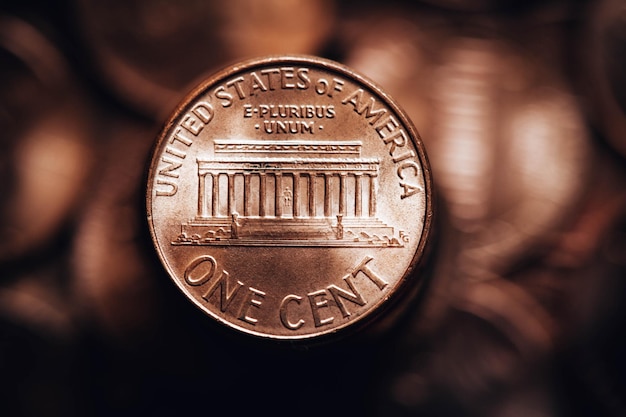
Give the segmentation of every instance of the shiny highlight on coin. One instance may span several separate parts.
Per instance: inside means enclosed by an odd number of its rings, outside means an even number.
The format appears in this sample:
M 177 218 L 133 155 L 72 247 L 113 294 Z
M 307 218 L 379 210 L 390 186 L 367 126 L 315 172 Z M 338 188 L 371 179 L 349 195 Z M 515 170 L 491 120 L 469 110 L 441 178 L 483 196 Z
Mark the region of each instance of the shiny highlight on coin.
M 340 64 L 320 58 L 289 56 L 254 60 L 231 66 L 203 82 L 184 99 L 169 119 L 159 137 L 152 157 L 147 188 L 147 212 L 152 238 L 163 265 L 182 292 L 203 311 L 221 323 L 246 333 L 272 339 L 309 339 L 361 328 L 422 280 L 415 270 L 422 260 L 431 227 L 432 207 L 430 167 L 419 135 L 402 110 L 379 87 Z

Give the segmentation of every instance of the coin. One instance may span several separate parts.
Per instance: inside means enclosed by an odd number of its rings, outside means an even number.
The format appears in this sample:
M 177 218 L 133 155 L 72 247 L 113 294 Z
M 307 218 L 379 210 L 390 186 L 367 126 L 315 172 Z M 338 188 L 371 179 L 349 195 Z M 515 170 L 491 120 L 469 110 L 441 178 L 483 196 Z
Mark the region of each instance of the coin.
M 61 415 L 72 416 L 84 414 L 84 365 L 80 351 L 82 346 L 78 323 L 74 320 L 73 310 L 59 283 L 62 274 L 64 259 L 60 256 L 37 262 L 31 261 L 32 267 L 27 271 L 8 271 L 4 268 L 3 284 L 0 288 L 0 388 L 0 415 L 44 416 Z M 33 397 L 42 399 L 42 395 L 50 395 L 51 401 L 33 401 Z M 12 276 L 10 281 L 6 279 L 7 274 Z
M 92 157 L 93 131 L 91 101 L 73 84 L 74 76 L 58 48 L 37 28 L 26 21 L 9 15 L 0 15 L 0 127 L 3 133 L 0 143 L 0 171 L 4 180 L 3 194 L 0 198 L 0 262 L 4 263 L 27 257 L 50 242 L 71 219 L 85 192 L 93 163 Z
M 85 54 L 93 61 L 93 70 L 116 96 L 146 116 L 158 118 L 179 99 L 190 81 L 200 77 L 206 70 L 218 68 L 233 60 L 251 56 L 281 53 L 311 54 L 319 51 L 330 34 L 334 19 L 334 5 L 332 0 L 265 1 L 261 2 L 247 0 L 227 1 L 208 1 L 186 0 L 182 2 L 143 0 L 110 1 L 105 7 L 101 2 L 90 0 L 74 0 L 73 4 L 74 14 L 88 49 Z M 206 53 L 198 53 L 197 45 L 210 45 Z
M 459 254 L 456 261 L 462 278 L 470 277 L 480 279 L 508 274 L 516 265 L 541 253 L 550 243 L 550 237 L 564 228 L 587 189 L 592 152 L 589 146 L 590 139 L 578 104 L 559 69 L 558 44 L 563 32 L 558 25 L 537 25 L 532 39 L 505 32 L 501 21 L 467 20 L 466 24 L 458 28 L 440 19 L 437 14 L 410 19 L 393 14 L 384 20 L 379 13 L 376 17 L 383 33 L 372 36 L 357 36 L 346 62 L 369 77 L 391 67 L 376 79 L 402 103 L 412 119 L 422 126 L 432 165 L 437 174 L 437 188 L 450 213 L 449 221 L 458 230 Z
M 152 239 L 163 265 L 184 295 L 212 318 L 241 332 L 275 340 L 308 340 L 360 329 L 423 280 L 417 272 L 430 234 L 432 217 L 431 174 L 423 144 L 414 126 L 394 101 L 373 83 L 340 64 L 324 59 L 301 56 L 274 56 L 236 64 L 202 82 L 178 105 L 159 136 L 152 156 L 147 187 L 147 216 Z
M 626 51 L 626 8 L 623 2 L 618 0 L 604 0 L 591 3 L 586 11 L 589 17 L 585 21 L 583 28 L 583 37 L 578 57 L 581 69 L 578 82 L 580 91 L 585 100 L 586 110 L 594 127 L 598 130 L 611 146 L 622 155 L 626 155 L 626 136 L 624 130 L 626 123 L 626 86 L 623 75 L 626 64 L 624 51 Z
M 92 184 L 92 195 L 80 217 L 74 236 L 72 259 L 74 278 L 72 285 L 75 304 L 83 321 L 88 321 L 93 330 L 102 333 L 107 339 L 117 343 L 138 344 L 152 336 L 159 320 L 159 298 L 154 277 L 158 270 L 158 264 L 151 261 L 142 245 L 149 247 L 142 233 L 142 178 L 145 159 L 156 131 L 150 125 L 122 117 L 109 117 L 100 129 L 107 138 L 106 148 L 100 151 L 99 179 Z
M 501 11 L 515 9 L 517 1 L 503 1 L 481 0 L 422 0 L 422 2 L 440 8 L 462 12 L 478 12 Z

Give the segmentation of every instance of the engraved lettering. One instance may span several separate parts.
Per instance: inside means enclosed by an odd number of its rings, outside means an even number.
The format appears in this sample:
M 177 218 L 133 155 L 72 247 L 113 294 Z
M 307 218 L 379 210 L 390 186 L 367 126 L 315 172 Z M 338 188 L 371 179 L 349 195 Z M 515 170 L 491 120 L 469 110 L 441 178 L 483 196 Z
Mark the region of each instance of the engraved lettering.
M 270 105 L 270 111 L 271 109 L 270 117 L 275 118 L 282 117 L 280 118 L 285 118 L 288 116 L 288 112 L 285 106 L 281 105 L 277 106 L 273 105 Z
M 250 75 L 252 79 L 252 81 L 250 95 L 251 96 L 255 95 L 256 90 L 263 91 L 263 92 L 268 90 L 268 89 L 263 82 L 255 72 L 251 72 Z
M 311 81 L 308 75 L 308 68 L 299 68 L 296 73 L 299 80 L 296 85 L 298 89 L 308 89 L 311 83 Z
M 330 324 L 335 320 L 332 316 L 322 319 L 319 310 L 329 307 L 328 299 L 326 298 L 327 294 L 325 289 L 317 291 L 307 294 L 311 308 L 315 327 L 319 327 Z
M 193 141 L 183 135 L 182 130 L 183 129 L 177 128 L 169 143 L 173 144 L 177 141 L 188 147 L 192 145 Z
M 404 173 L 404 171 L 408 169 L 412 169 L 415 173 L 414 177 L 415 176 L 419 175 L 419 165 L 414 161 L 408 161 L 400 165 L 397 169 L 397 174 L 400 179 L 405 179 L 406 177 Z
M 298 118 L 302 117 L 300 115 L 299 107 L 294 105 L 290 105 L 288 106 L 289 112 L 289 117 L 292 118 Z
M 396 156 L 396 151 L 405 147 L 409 141 L 407 133 L 400 127 L 399 123 L 392 114 L 380 119 L 377 124 L 373 125 L 375 129 L 385 144 L 389 146 L 389 154 L 392 158 L 392 161 L 397 164 L 401 162 L 406 161 L 398 166 L 396 172 L 400 180 L 399 185 L 402 189 L 400 197 L 402 200 L 424 190 L 418 185 L 412 184 L 404 180 L 406 177 L 405 170 L 409 169 L 414 170 L 416 178 L 419 174 L 419 164 L 415 161 L 407 161 L 407 160 L 416 156 L 412 150 L 407 150 Z M 361 103 L 362 95 L 361 90 L 358 90 L 344 100 L 344 104 L 349 103 L 355 105 L 355 111 L 360 114 L 358 106 L 365 111 L 366 106 Z M 368 112 L 370 113 L 376 113 L 376 111 L 370 112 L 366 110 L 366 116 Z
M 184 281 L 189 285 L 195 287 L 210 283 L 207 291 L 201 297 L 208 302 L 217 291 L 219 286 L 219 294 L 218 298 L 220 311 L 225 312 L 237 297 L 244 284 L 237 280 L 233 287 L 231 286 L 229 273 L 224 269 L 216 276 L 219 269 L 217 262 L 211 255 L 204 255 L 195 259 L 188 265 L 183 274 Z M 256 324 L 258 320 L 250 314 L 250 308 L 260 309 L 266 294 L 267 293 L 249 286 L 242 298 L 237 314 L 238 319 L 252 325 Z
M 243 107 L 243 118 L 251 118 L 256 117 L 261 118 L 306 119 L 314 119 L 312 118 L 322 119 L 326 118 L 330 119 L 335 117 L 336 111 L 333 105 L 305 105 L 283 104 L 276 105 L 274 104 L 260 104 L 256 107 L 246 103 Z
M 389 149 L 389 153 L 392 157 L 397 147 L 404 147 L 408 140 L 405 131 L 401 129 L 394 134 L 387 137 L 383 138 L 383 142 L 386 144 L 391 144 Z
M 315 328 L 334 323 L 335 317 L 330 314 L 330 309 L 333 305 L 339 309 L 344 319 L 349 318 L 351 314 L 347 307 L 346 302 L 350 302 L 361 307 L 367 304 L 366 300 L 358 290 L 353 280 L 357 277 L 359 273 L 362 273 L 381 290 L 382 290 L 389 284 L 369 267 L 368 263 L 374 259 L 368 256 L 355 266 L 349 274 L 342 277 L 347 289 L 331 284 L 327 288 L 312 292 L 307 294 Z M 304 319 L 295 315 L 298 320 L 295 322 L 291 321 L 289 315 L 289 306 L 292 304 L 301 305 L 302 297 L 292 294 L 285 297 L 282 301 L 279 308 L 279 315 L 281 323 L 287 328 L 291 330 L 298 330 L 306 323 Z M 294 318 L 292 310 L 292 319 Z
M 157 189 L 156 192 L 156 196 L 174 196 L 178 190 L 178 185 L 170 178 L 179 178 L 180 174 L 177 170 L 182 167 L 182 164 L 166 156 L 162 156 L 160 162 L 165 163 L 167 166 L 161 166 L 156 175 L 157 179 L 156 184 L 166 186 L 165 188 Z M 170 137 L 169 142 L 172 146 L 166 146 L 164 152 L 181 160 L 186 158 L 186 152 L 176 148 L 174 145 L 181 144 L 188 148 L 194 142 L 183 134 L 183 129 L 177 128 L 174 134 Z
M 220 275 L 210 286 L 207 292 L 201 297 L 208 302 L 217 289 L 220 288 L 219 301 L 219 307 L 222 312 L 225 312 L 237 295 L 237 294 L 244 285 L 242 282 L 237 280 L 235 287 L 231 289 L 229 283 L 229 273 L 223 270 Z
M 385 129 L 389 133 L 393 132 L 399 127 L 399 123 L 392 114 L 382 119 L 378 124 L 373 127 L 377 132 L 382 139 L 386 136 L 383 132 Z
M 266 294 L 265 292 L 249 287 L 248 291 L 239 311 L 238 319 L 253 325 L 255 325 L 259 320 L 248 315 L 250 308 L 255 308 L 259 309 Z M 254 298 L 256 297 L 261 299 Z
M 191 113 L 184 116 L 181 126 L 191 133 L 195 136 L 197 136 L 204 126 L 204 124 L 200 123 L 199 118 L 194 117 Z
M 280 68 L 281 72 L 281 85 L 282 89 L 292 89 L 296 87 L 296 85 L 290 81 L 294 79 L 294 68 L 292 67 L 282 67 L 284 68 Z
M 315 90 L 317 94 L 321 95 L 325 94 L 329 96 L 329 97 L 333 97 L 335 92 L 341 92 L 343 89 L 344 81 L 340 79 L 333 78 L 331 82 L 323 78 L 319 78 L 315 84 Z
M 409 170 L 413 171 L 415 177 L 419 176 L 420 170 L 420 165 L 415 161 L 407 161 L 400 165 L 397 169 L 397 174 L 399 178 L 403 180 L 406 179 L 406 175 L 404 171 Z M 421 191 L 423 191 L 421 187 L 417 185 L 411 184 L 407 181 L 401 181 L 399 185 L 403 188 L 403 192 L 401 195 L 401 200 L 416 194 Z
M 289 320 L 288 315 L 288 306 L 292 303 L 301 304 L 302 297 L 295 295 L 291 294 L 286 296 L 282 301 L 280 305 L 279 312 L 280 319 L 282 324 L 287 328 L 292 330 L 296 330 L 302 327 L 305 322 L 301 317 L 298 321 L 294 323 Z
M 168 190 L 162 190 L 157 189 L 156 192 L 156 196 L 165 196 L 169 197 L 174 196 L 177 192 L 178 188 L 177 184 L 170 181 L 163 180 L 157 179 L 156 184 L 159 185 L 164 185 L 169 186 Z
M 328 88 L 329 84 L 327 80 L 323 78 L 319 78 L 315 85 L 315 90 L 317 94 L 321 95 L 325 94 L 328 90 Z
M 166 146 L 165 151 L 167 153 L 173 156 L 177 157 L 181 159 L 185 159 L 186 157 L 186 153 L 170 146 Z
M 310 123 L 304 122 L 300 122 L 300 133 L 305 134 L 303 133 L 308 133 L 312 134 L 314 133 L 313 128 L 314 122 L 308 122 Z
M 363 115 L 365 119 L 373 119 L 369 121 L 370 125 L 374 125 L 377 121 L 387 113 L 386 108 L 374 109 L 376 103 L 377 103 L 374 97 L 369 97 L 369 100 L 363 100 L 364 91 L 362 89 L 358 89 L 353 93 L 351 94 L 341 102 L 345 105 L 350 104 L 353 106 L 356 113 Z
M 259 107 L 259 116 L 262 117 L 268 114 L 270 109 L 270 107 L 269 105 L 261 104 Z
M 366 265 L 374 258 L 367 256 L 351 271 L 352 276 L 356 278 L 357 274 L 361 272 L 367 276 L 381 291 L 383 289 L 389 284 L 380 277 Z
M 244 92 L 242 86 L 243 81 L 244 83 L 244 78 L 240 76 L 227 82 L 226 81 L 226 86 L 231 87 L 233 87 L 237 94 L 240 99 L 244 99 L 246 96 Z
M 251 118 L 253 114 L 253 106 L 249 104 L 246 104 L 242 107 L 244 107 L 244 113 L 243 117 L 246 118 Z
M 315 122 L 298 121 L 283 121 L 265 120 L 263 124 L 263 128 L 265 133 L 272 134 L 303 134 L 307 133 L 312 134 L 314 133 L 314 126 Z
M 340 79 L 334 78 L 333 78 L 332 87 L 329 91 L 327 96 L 332 97 L 335 92 L 341 92 L 343 89 L 344 81 Z
M 401 199 L 404 199 L 413 195 L 414 195 L 419 192 L 422 191 L 422 188 L 418 186 L 409 184 L 409 183 L 402 181 L 404 182 L 400 182 L 400 186 L 403 188 L 403 192 L 401 195 Z
M 211 256 L 205 255 L 207 256 L 201 256 L 197 258 L 188 265 L 184 272 L 184 278 L 186 283 L 192 286 L 199 286 L 204 284 L 213 278 L 217 267 L 217 263 L 215 259 Z M 192 273 L 196 272 L 196 270 L 202 265 L 209 269 L 196 278 L 192 277 Z
M 398 163 L 405 160 L 416 156 L 414 152 L 411 150 L 409 150 L 399 156 L 395 157 L 392 158 L 392 159 L 394 163 Z
M 212 105 L 208 103 L 200 102 L 192 109 L 192 113 L 193 113 L 205 124 L 209 123 L 213 117 L 214 112 Z
M 158 171 L 158 175 L 175 178 L 179 178 L 179 172 L 175 171 L 181 167 L 182 167 L 182 164 L 164 156 L 161 158 L 161 162 L 168 164 L 168 165 L 162 168 Z
M 230 107 L 233 103 L 233 95 L 227 92 L 224 86 L 220 86 L 216 89 L 215 96 L 215 97 L 222 100 L 221 104 L 225 108 Z
M 273 81 L 272 75 L 280 75 L 280 70 L 277 68 L 270 68 L 262 70 L 261 69 L 261 74 L 266 75 L 268 84 L 269 90 L 273 91 L 276 87 L 276 85 Z M 278 77 L 273 77 L 276 78 L 280 78 Z
M 333 285 L 328 286 L 327 288 L 330 293 L 335 301 L 335 303 L 340 310 L 344 318 L 351 316 L 344 304 L 343 300 L 347 300 L 360 306 L 367 304 L 365 300 L 362 296 L 357 290 L 351 280 L 354 277 L 351 273 L 343 278 L 344 281 L 352 292 L 350 292 Z

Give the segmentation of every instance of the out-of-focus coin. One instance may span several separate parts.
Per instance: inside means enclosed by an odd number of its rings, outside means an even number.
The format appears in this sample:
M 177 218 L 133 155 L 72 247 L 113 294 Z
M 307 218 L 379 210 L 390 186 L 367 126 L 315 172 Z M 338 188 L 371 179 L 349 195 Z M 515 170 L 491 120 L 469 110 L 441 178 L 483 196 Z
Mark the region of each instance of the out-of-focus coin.
M 314 54 L 319 51 L 330 36 L 335 24 L 335 0 L 269 0 L 261 2 L 255 0 L 215 1 L 214 11 L 218 19 L 218 34 L 223 46 L 231 58 L 240 59 L 244 57 L 286 53 L 299 54 Z
M 587 104 L 587 109 L 593 122 L 599 129 L 613 147 L 623 155 L 626 155 L 626 82 L 624 75 L 626 68 L 626 4 L 620 0 L 605 0 L 590 3 L 589 17 L 585 22 L 585 38 L 580 53 L 581 67 L 583 71 L 580 82 Z
M 395 354 L 392 360 L 385 364 L 385 372 L 376 382 L 378 399 L 375 405 L 380 411 L 375 415 L 396 416 L 419 415 L 447 416 L 451 415 L 474 416 L 487 416 L 494 415 L 491 410 L 498 407 L 502 400 L 509 396 L 530 379 L 536 385 L 537 357 L 526 357 L 527 351 L 521 351 L 509 335 L 502 332 L 500 324 L 465 311 L 451 310 L 434 335 L 424 339 L 412 349 L 407 350 L 405 346 L 394 349 Z M 404 360 L 397 360 L 404 355 Z
M 178 98 L 178 90 L 206 69 L 222 61 L 226 56 L 216 36 L 216 21 L 213 11 L 213 2 L 189 0 L 183 2 L 132 0 L 103 3 L 91 0 L 76 0 L 76 15 L 98 72 L 102 75 L 113 92 L 139 110 L 151 115 L 160 114 L 163 106 Z
M 499 1 L 495 0 L 420 0 L 424 3 L 443 8 L 452 10 L 474 12 L 484 11 L 505 10 L 513 8 L 521 2 L 514 0 Z
M 254 60 L 232 66 L 206 80 L 187 96 L 164 126 L 153 155 L 147 189 L 147 211 L 152 238 L 164 266 L 183 293 L 208 315 L 232 328 L 269 339 L 309 339 L 360 328 L 422 280 L 413 273 L 421 260 L 430 233 L 432 212 L 430 170 L 420 138 L 405 114 L 381 89 L 349 69 L 331 61 L 309 57 L 286 56 Z
M 71 306 L 57 286 L 58 276 L 62 267 L 47 265 L 39 270 L 17 276 L 15 281 L 0 288 L 0 414 L 5 415 L 38 416 L 76 416 L 85 414 L 85 401 L 82 388 L 83 378 L 79 354 L 80 345 L 77 329 L 73 321 Z
M 0 16 L 0 126 L 3 132 L 0 139 L 0 170 L 4 179 L 3 193 L 0 199 L 0 262 L 14 259 L 40 246 L 56 233 L 78 202 L 89 174 L 92 158 L 90 146 L 91 114 L 84 96 L 73 83 L 71 73 L 59 51 L 36 28 L 17 18 Z
M 92 0 L 75 0 L 77 17 L 95 64 L 96 70 L 115 94 L 144 114 L 159 117 L 179 100 L 190 82 L 212 68 L 221 67 L 227 62 L 253 56 L 282 53 L 315 54 L 330 34 L 334 20 L 333 0 L 252 1 L 248 0 L 214 1 L 127 0 L 104 3 Z
M 468 28 L 455 28 L 435 14 L 417 17 L 413 22 L 399 14 L 380 19 L 379 26 L 383 29 L 379 36 L 356 36 L 347 59 L 348 64 L 370 76 L 385 68 L 397 68 L 380 78 L 382 85 L 396 97 L 414 120 L 428 120 L 423 129 L 434 169 L 437 173 L 438 188 L 450 211 L 450 221 L 458 231 L 461 251 L 457 260 L 464 276 L 483 277 L 507 274 L 514 265 L 540 252 L 570 216 L 587 183 L 585 179 L 590 163 L 589 140 L 580 110 L 556 65 L 543 55 L 554 56 L 535 46 L 521 46 L 499 34 L 501 22 L 467 24 Z M 539 27 L 535 36 L 539 40 L 541 33 L 551 33 L 548 28 Z M 400 35 L 399 27 L 405 28 L 406 38 Z
M 81 319 L 90 325 L 92 330 L 117 343 L 129 345 L 146 341 L 153 333 L 159 318 L 158 297 L 154 280 L 156 266 L 142 249 L 142 228 L 141 179 L 145 162 L 154 133 L 153 129 L 144 125 L 114 118 L 103 118 L 102 133 L 110 138 L 101 154 L 100 177 L 94 182 L 92 195 L 80 219 L 74 240 L 73 263 L 75 278 L 73 285 L 75 300 Z

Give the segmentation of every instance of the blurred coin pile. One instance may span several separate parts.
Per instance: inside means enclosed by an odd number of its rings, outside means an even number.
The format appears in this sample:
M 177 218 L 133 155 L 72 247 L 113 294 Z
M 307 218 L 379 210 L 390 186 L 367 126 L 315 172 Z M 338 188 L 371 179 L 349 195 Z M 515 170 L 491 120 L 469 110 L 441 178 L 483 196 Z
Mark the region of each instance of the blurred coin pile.
M 267 0 L 206 1 L 198 0 L 57 1 L 30 0 L 0 4 L 0 171 L 3 181 L 0 210 L 0 416 L 157 416 L 217 413 L 289 415 L 454 416 L 626 416 L 626 131 L 626 3 L 622 0 L 573 1 L 457 0 L 397 1 Z M 237 59 L 280 53 L 316 54 L 343 62 L 380 84 L 409 114 L 422 136 L 431 160 L 438 197 L 437 241 L 433 248 L 429 286 L 385 334 L 367 334 L 334 345 L 303 350 L 255 344 L 217 328 L 180 296 L 155 259 L 144 217 L 143 192 L 148 154 L 167 113 L 197 80 Z

